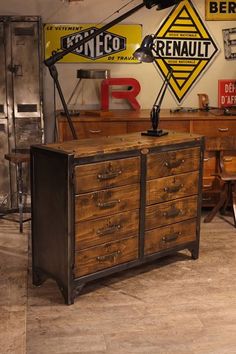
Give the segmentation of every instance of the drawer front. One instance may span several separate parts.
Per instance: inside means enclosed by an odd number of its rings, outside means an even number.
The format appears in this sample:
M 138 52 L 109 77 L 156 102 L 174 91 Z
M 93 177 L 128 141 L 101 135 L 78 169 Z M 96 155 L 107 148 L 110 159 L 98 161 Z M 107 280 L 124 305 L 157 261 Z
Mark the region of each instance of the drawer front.
M 140 179 L 140 157 L 134 157 L 132 158 L 122 159 L 102 162 L 85 165 L 80 165 L 75 167 L 75 194 L 96 190 L 125 185 L 134 183 L 138 183 Z
M 204 173 L 203 171 L 204 176 L 211 176 L 215 173 L 216 169 L 216 163 L 217 163 L 216 159 L 216 155 L 214 151 L 206 151 L 204 154 Z
M 131 210 L 138 209 L 140 204 L 140 188 L 139 184 L 135 184 L 126 186 L 115 188 L 78 195 L 75 198 L 75 222 L 78 222 L 105 216 L 107 216 L 125 211 Z
M 121 134 L 126 134 L 127 129 L 126 124 L 125 122 L 82 122 L 78 125 L 78 129 L 76 124 L 75 126 L 78 132 L 79 136 L 87 138 L 95 138 L 101 136 L 105 136 Z
M 112 216 L 97 219 L 79 223 L 76 224 L 75 229 L 75 235 L 76 239 L 75 244 L 75 249 L 79 250 L 101 244 L 122 239 L 129 236 L 138 236 L 139 228 L 139 210 L 132 211 L 116 214 Z
M 216 177 L 206 177 L 206 178 L 204 177 L 202 182 L 202 186 L 203 190 L 213 190 L 215 182 Z
M 97 121 L 95 122 L 91 122 L 79 121 L 79 117 L 77 121 L 73 120 L 74 127 L 79 139 L 90 138 L 95 138 L 100 136 L 115 135 L 122 134 L 126 134 L 127 130 L 126 123 L 124 122 L 101 122 Z M 59 142 L 67 141 L 69 140 L 73 140 L 73 137 L 69 127 L 68 123 L 61 120 L 58 124 L 58 138 Z
M 90 274 L 108 268 L 124 263 L 138 259 L 138 237 L 132 237 L 116 242 L 105 244 L 95 247 L 89 248 L 85 250 L 81 251 L 75 253 L 75 277 L 78 277 Z
M 180 198 L 192 195 L 197 194 L 198 190 L 199 173 L 197 171 L 188 173 L 174 176 L 170 176 L 147 181 L 147 205 L 163 202 Z
M 219 201 L 220 195 L 220 191 L 218 190 L 215 190 L 211 191 L 203 191 L 202 202 L 202 206 L 205 207 L 214 207 Z
M 159 128 L 162 129 L 172 130 L 182 132 L 189 132 L 190 130 L 190 126 L 189 121 L 178 121 L 174 120 L 170 121 L 166 120 L 160 120 Z M 138 121 L 138 118 L 136 122 L 127 122 L 127 133 L 139 132 L 144 131 L 151 129 L 151 122 L 150 120 L 144 121 Z
M 171 151 L 159 153 L 155 153 L 148 155 L 147 160 L 147 180 L 151 179 L 161 177 L 178 174 L 186 172 L 194 171 L 199 169 L 200 159 L 200 148 L 189 148 L 191 149 L 186 149 L 175 151 Z
M 146 207 L 146 231 L 154 228 L 163 226 L 193 218 L 197 217 L 197 196 L 192 196 L 194 197 L 189 197 L 174 201 L 157 204 L 150 206 Z
M 154 229 L 146 232 L 145 235 L 145 255 L 152 254 L 156 252 L 174 247 L 183 244 L 194 241 L 196 241 L 196 219 L 192 219 L 186 221 L 159 228 Z
M 234 121 L 232 121 L 224 119 L 219 119 L 217 117 L 215 121 L 193 121 L 192 130 L 193 133 L 205 135 L 207 137 L 221 136 L 225 136 L 236 135 L 236 125 Z

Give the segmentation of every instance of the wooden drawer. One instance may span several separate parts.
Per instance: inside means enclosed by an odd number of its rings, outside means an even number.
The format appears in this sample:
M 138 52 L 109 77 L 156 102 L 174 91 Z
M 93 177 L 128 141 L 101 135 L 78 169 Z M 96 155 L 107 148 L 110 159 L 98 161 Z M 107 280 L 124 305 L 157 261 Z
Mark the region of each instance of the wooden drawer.
M 145 255 L 152 254 L 159 251 L 167 249 L 196 240 L 196 219 L 192 219 L 186 221 L 159 228 L 154 229 L 146 232 L 145 235 Z
M 220 191 L 218 190 L 214 190 L 210 191 L 203 191 L 202 201 L 202 205 L 205 207 L 213 207 L 218 203 L 220 196 Z
M 204 154 L 204 167 L 203 165 L 204 170 L 203 175 L 207 177 L 208 176 L 212 176 L 216 171 L 216 156 L 215 152 L 211 151 L 206 151 Z
M 134 183 L 138 183 L 140 180 L 140 157 L 132 157 L 134 158 L 121 159 L 96 163 L 77 166 L 75 168 L 75 176 L 74 180 L 75 184 L 75 193 L 80 193 L 103 189 L 112 187 L 125 185 Z
M 146 207 L 146 231 L 154 228 L 163 226 L 189 219 L 197 217 L 197 196 L 193 196 L 173 201 L 167 202 Z
M 94 247 L 81 251 L 75 253 L 75 277 L 78 277 L 96 272 L 100 270 L 108 268 L 127 262 L 138 259 L 138 237 L 132 237 L 117 242 L 113 242 Z
M 139 210 L 129 211 L 130 212 L 119 213 L 112 216 L 97 219 L 84 222 L 77 223 L 75 227 L 75 249 L 79 250 L 97 245 L 103 243 L 119 240 L 126 237 L 131 236 L 138 236 L 139 228 Z
M 190 126 L 189 121 L 179 121 L 171 120 L 173 121 L 164 120 L 160 120 L 159 128 L 162 129 L 178 131 L 183 132 L 189 132 L 190 128 Z M 151 122 L 150 120 L 144 121 L 138 121 L 138 118 L 136 122 L 127 122 L 127 132 L 129 133 L 145 131 L 149 129 L 151 129 Z
M 216 177 L 207 177 L 205 178 L 204 176 L 203 180 L 202 185 L 203 190 L 212 190 L 214 188 L 214 184 L 215 180 Z
M 147 181 L 147 205 L 163 202 L 176 199 L 181 198 L 192 195 L 197 194 L 198 188 L 199 175 L 198 171 L 194 171 L 196 172 L 192 172 L 174 176 L 170 176 Z
M 112 135 L 125 134 L 127 130 L 126 122 L 104 122 L 98 121 L 94 122 L 88 121 L 89 122 L 79 120 L 79 116 L 78 119 L 73 121 L 74 127 L 79 139 L 90 138 L 96 138 L 100 136 L 108 136 Z M 61 120 L 59 125 L 58 123 L 58 130 L 59 142 L 73 140 L 73 137 L 70 130 L 68 123 Z
M 140 204 L 140 184 L 133 184 L 131 185 L 115 188 L 77 195 L 75 198 L 75 222 L 78 222 L 105 216 L 108 216 L 113 214 L 135 209 L 138 209 Z
M 236 135 L 236 125 L 234 121 L 233 120 L 221 119 L 216 118 L 214 121 L 203 121 L 193 120 L 192 125 L 192 132 L 197 134 L 201 134 L 206 136 L 208 137 L 221 136 L 225 136 Z
M 147 156 L 147 180 L 151 179 L 161 177 L 172 175 L 179 174 L 186 172 L 194 171 L 199 169 L 200 153 L 200 148 L 192 148 L 188 149 L 158 153 L 153 153 Z

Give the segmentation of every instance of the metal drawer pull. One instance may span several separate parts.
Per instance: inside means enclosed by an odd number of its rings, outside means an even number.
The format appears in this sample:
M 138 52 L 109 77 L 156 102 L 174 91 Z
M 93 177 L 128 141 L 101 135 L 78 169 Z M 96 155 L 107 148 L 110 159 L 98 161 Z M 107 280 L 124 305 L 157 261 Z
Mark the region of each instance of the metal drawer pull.
M 204 162 L 207 162 L 211 159 L 208 158 L 204 158 Z
M 122 174 L 122 170 L 119 170 L 115 171 L 108 171 L 97 175 L 97 178 L 101 181 L 115 178 Z
M 232 162 L 233 160 L 233 158 L 231 157 L 224 157 L 223 160 L 225 162 Z
M 99 262 L 103 262 L 109 260 L 113 260 L 114 262 L 115 258 L 117 258 L 122 252 L 119 250 L 115 252 L 108 255 L 100 256 L 96 257 L 97 261 Z
M 98 201 L 97 206 L 102 209 L 108 208 L 111 208 L 115 206 L 116 204 L 120 203 L 120 200 L 118 199 L 116 200 L 114 200 L 102 203 L 103 202 L 99 202 Z
M 165 187 L 164 190 L 165 192 L 170 193 L 175 193 L 179 191 L 184 185 L 183 184 L 179 184 L 179 185 L 169 187 Z
M 201 200 L 206 201 L 212 201 L 212 198 L 208 197 L 209 198 L 204 198 Z
M 212 187 L 212 184 L 205 184 L 204 183 L 203 188 L 208 188 Z
M 180 235 L 181 237 L 182 232 L 176 232 L 178 233 L 174 233 L 174 234 L 162 237 L 162 241 L 165 243 L 172 242 L 177 240 Z
M 228 132 L 229 130 L 229 128 L 218 128 L 218 131 L 221 132 Z
M 121 229 L 121 225 L 119 224 L 116 224 L 112 225 L 106 228 L 100 229 L 97 230 L 97 234 L 100 236 L 103 236 L 108 235 L 114 233 L 118 230 Z
M 163 216 L 167 218 L 172 218 L 180 215 L 184 213 L 182 211 L 181 209 L 172 208 L 172 209 L 168 211 L 163 213 Z
M 186 161 L 184 159 L 180 159 L 172 162 L 167 161 L 166 160 L 164 164 L 168 169 L 169 167 L 169 169 L 178 167 L 183 163 Z
M 89 129 L 89 133 L 93 134 L 97 134 L 102 132 L 102 130 L 93 130 Z

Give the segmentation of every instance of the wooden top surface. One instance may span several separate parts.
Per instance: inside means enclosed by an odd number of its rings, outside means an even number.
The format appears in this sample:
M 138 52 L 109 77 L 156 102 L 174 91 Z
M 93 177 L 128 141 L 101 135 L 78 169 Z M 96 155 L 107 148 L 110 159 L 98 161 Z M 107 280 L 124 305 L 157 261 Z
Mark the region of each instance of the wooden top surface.
M 79 115 L 77 114 L 72 114 L 71 118 L 73 122 L 80 121 L 105 121 L 125 121 L 150 120 L 150 109 L 142 109 L 138 111 L 130 110 L 115 110 L 111 111 L 105 115 L 96 115 L 96 111 L 87 111 L 87 113 L 81 111 Z M 209 112 L 200 111 L 192 112 L 172 112 L 168 109 L 162 109 L 160 113 L 160 120 L 213 120 L 217 120 L 221 119 L 226 120 L 236 120 L 236 115 L 218 115 L 223 111 L 213 110 Z M 61 120 L 66 120 L 65 116 L 58 113 L 58 118 Z
M 193 142 L 194 141 L 199 142 L 201 138 L 200 135 L 184 133 L 169 131 L 169 134 L 161 137 L 156 137 L 142 136 L 141 133 L 134 133 L 121 135 L 117 135 L 105 137 L 101 137 L 94 139 L 85 139 L 68 141 L 61 143 L 56 143 L 44 145 L 43 147 L 48 149 L 48 148 L 68 154 L 72 154 L 76 158 L 86 157 L 90 156 L 122 152 L 140 149 L 147 149 L 155 147 L 160 147 L 168 145 L 173 145 L 183 143 Z

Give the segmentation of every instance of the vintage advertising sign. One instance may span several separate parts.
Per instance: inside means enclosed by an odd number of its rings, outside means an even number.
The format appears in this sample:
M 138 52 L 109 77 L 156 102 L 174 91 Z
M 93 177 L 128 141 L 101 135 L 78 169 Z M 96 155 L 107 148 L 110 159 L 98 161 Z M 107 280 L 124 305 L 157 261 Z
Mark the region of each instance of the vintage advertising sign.
M 206 20 L 223 21 L 228 20 L 232 21 L 236 20 L 236 1 L 226 0 L 222 1 L 222 0 L 215 1 L 209 0 L 205 0 L 206 2 L 205 8 L 206 10 L 206 17 L 205 15 Z
M 219 80 L 218 83 L 218 104 L 220 108 L 225 107 L 229 107 L 236 106 L 236 80 L 231 79 L 233 80 L 227 79 L 229 80 Z
M 222 30 L 223 34 L 224 47 L 225 59 L 230 60 L 236 59 L 236 28 L 229 28 L 231 29 L 226 29 Z
M 156 34 L 155 46 L 154 50 L 157 52 L 156 62 L 162 75 L 166 77 L 169 71 L 173 71 L 169 82 L 169 86 L 178 104 L 182 102 L 193 86 L 197 81 L 205 72 L 219 51 L 216 44 L 190 0 L 185 0 L 180 2 L 178 6 L 173 9 L 165 21 L 164 21 Z
M 142 25 L 117 25 L 103 32 L 83 45 L 79 47 L 71 53 L 67 54 L 60 62 L 68 63 L 83 62 L 90 63 L 88 62 L 130 63 L 137 63 L 138 61 L 133 58 L 133 53 L 139 46 L 142 36 Z M 46 24 L 44 27 L 45 49 L 45 57 L 46 59 L 51 56 L 53 52 L 69 48 L 77 42 L 93 33 L 98 28 L 102 27 L 102 25 L 86 24 Z

